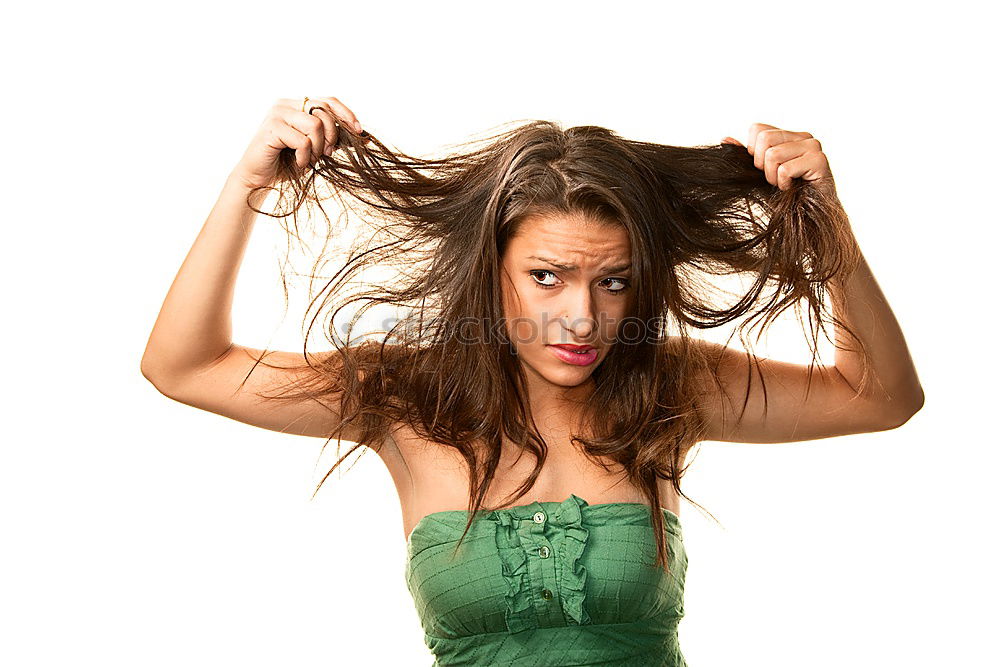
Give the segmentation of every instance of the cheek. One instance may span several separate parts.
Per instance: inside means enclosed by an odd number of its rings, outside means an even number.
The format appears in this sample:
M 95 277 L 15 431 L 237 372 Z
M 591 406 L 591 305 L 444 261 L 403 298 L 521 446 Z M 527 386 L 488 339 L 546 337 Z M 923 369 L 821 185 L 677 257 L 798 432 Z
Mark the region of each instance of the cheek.
M 503 315 L 508 324 L 508 329 L 511 322 L 516 319 L 521 315 L 521 311 L 523 307 L 523 299 L 519 300 L 518 295 L 514 292 L 512 288 L 506 287 L 503 291 L 502 298 L 503 307 L 504 311 Z
M 516 345 L 523 346 L 538 342 L 541 338 L 540 333 L 540 324 L 541 316 L 538 310 L 540 306 L 533 301 L 531 293 L 521 292 L 514 294 L 505 293 L 504 303 L 506 324 L 508 334 Z
M 630 320 L 630 316 L 631 311 L 627 302 L 623 304 L 611 306 L 606 310 L 602 319 L 602 335 L 605 341 L 614 341 L 622 333 L 622 329 L 628 324 L 629 329 L 634 330 L 636 325 Z M 628 319 L 631 323 L 626 323 Z
M 541 340 L 539 323 L 534 318 L 521 314 L 508 325 L 508 330 L 513 338 L 515 344 L 521 347 L 534 344 Z

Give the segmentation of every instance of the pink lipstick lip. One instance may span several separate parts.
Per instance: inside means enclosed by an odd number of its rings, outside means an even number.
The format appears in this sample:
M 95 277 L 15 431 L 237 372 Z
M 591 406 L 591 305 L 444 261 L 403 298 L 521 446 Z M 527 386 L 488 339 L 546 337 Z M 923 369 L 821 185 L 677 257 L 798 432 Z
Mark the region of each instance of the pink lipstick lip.
M 575 351 L 588 351 L 594 349 L 594 346 L 588 345 L 561 344 L 551 344 L 552 346 L 557 347 L 568 349 Z
M 588 366 L 596 361 L 598 354 L 598 350 L 592 346 L 582 346 L 554 344 L 555 345 L 547 345 L 550 349 L 555 357 L 565 363 L 576 366 Z

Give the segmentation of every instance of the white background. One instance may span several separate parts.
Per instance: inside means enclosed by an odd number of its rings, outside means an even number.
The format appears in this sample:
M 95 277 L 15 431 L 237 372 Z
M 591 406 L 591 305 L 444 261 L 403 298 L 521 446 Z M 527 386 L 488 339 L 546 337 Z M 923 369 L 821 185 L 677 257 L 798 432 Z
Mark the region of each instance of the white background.
M 403 575 L 405 547 L 398 501 L 389 475 L 373 451 L 309 499 L 334 453 L 318 454 L 321 441 L 258 429 L 165 399 L 138 372 L 141 354 L 165 293 L 227 176 L 275 98 L 336 95 L 357 113 L 365 128 L 392 145 L 419 156 L 507 121 L 535 118 L 607 126 L 627 137 L 681 145 L 712 144 L 731 134 L 743 142 L 753 121 L 810 132 L 822 141 L 861 246 L 906 335 L 927 397 L 924 409 L 897 431 L 776 445 L 705 442 L 685 479 L 685 491 L 719 517 L 721 527 L 687 504 L 680 511 L 690 560 L 680 642 L 690 665 L 988 665 L 996 661 L 996 500 L 995 291 L 997 238 L 993 24 L 974 3 L 574 3 L 184 2 L 162 3 L 53 3 L 5 10 L 3 128 L 5 426 L 0 482 L 3 528 L 0 662 L 11 665 L 428 665 L 431 661 Z M 244 260 L 234 307 L 234 340 L 247 346 L 299 350 L 302 299 L 285 314 L 278 279 L 280 229 L 261 219 Z M 792 339 L 769 352 L 792 359 L 799 353 Z

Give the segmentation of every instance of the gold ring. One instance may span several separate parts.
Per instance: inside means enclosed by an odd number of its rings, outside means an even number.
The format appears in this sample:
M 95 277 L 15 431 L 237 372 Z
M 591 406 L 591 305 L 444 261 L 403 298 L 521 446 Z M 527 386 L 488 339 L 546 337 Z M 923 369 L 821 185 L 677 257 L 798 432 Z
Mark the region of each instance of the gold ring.
M 308 97 L 304 97 L 303 100 L 301 110 L 303 112 L 305 112 L 305 107 L 309 99 Z

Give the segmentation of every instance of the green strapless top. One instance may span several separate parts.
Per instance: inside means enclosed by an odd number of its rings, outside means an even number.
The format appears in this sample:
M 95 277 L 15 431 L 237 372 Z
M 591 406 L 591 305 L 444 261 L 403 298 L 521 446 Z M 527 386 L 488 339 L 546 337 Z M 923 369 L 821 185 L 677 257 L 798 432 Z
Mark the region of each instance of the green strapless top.
M 668 550 L 668 571 L 655 565 L 656 553 L 649 506 L 641 503 L 612 503 L 593 505 L 573 494 L 563 502 L 539 502 L 482 513 L 472 525 L 456 555 L 455 549 L 469 514 L 464 510 L 436 512 L 421 518 L 407 540 L 406 580 L 422 625 L 425 642 L 435 657 L 434 665 L 514 665 L 518 666 L 625 665 L 687 667 L 678 642 L 677 626 L 683 615 L 683 593 L 687 562 L 678 515 L 663 508 Z

